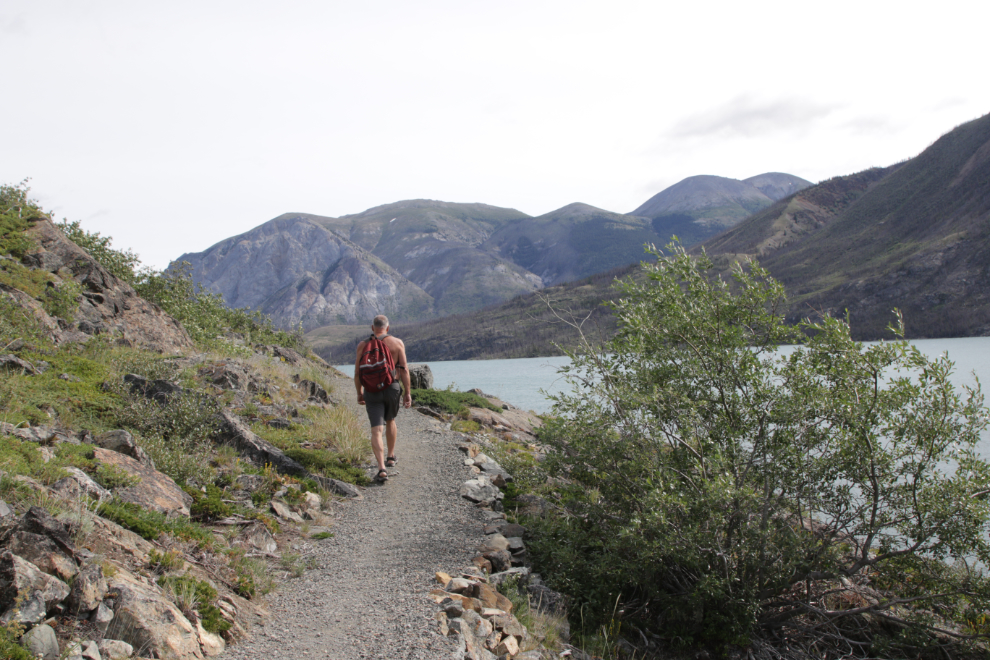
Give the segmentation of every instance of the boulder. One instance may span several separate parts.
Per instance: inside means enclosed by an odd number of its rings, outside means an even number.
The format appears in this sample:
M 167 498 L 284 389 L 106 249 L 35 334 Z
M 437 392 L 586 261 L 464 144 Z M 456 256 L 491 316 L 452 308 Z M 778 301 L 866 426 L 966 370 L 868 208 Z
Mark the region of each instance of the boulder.
M 70 475 L 61 479 L 51 486 L 51 490 L 64 499 L 78 501 L 87 496 L 97 500 L 102 500 L 110 497 L 110 493 L 80 469 L 73 467 L 65 467 L 64 469 Z
M 67 602 L 70 614 L 78 615 L 90 612 L 98 608 L 107 593 L 107 582 L 103 574 L 102 565 L 93 563 L 85 566 L 81 569 L 73 582 Z
M 101 634 L 105 634 L 114 617 L 113 610 L 109 608 L 105 602 L 101 602 L 90 614 L 89 621 Z
M 264 479 L 261 475 L 247 474 L 241 474 L 234 480 L 237 487 L 248 492 L 254 492 L 261 488 L 264 484 Z
M 0 519 L 10 516 L 14 515 L 14 511 L 7 503 L 0 499 Z
M 501 491 L 493 485 L 487 477 L 481 476 L 466 482 L 461 486 L 460 495 L 466 499 L 476 503 L 487 505 L 502 497 Z
M 46 536 L 18 529 L 14 529 L 5 537 L 3 545 L 12 553 L 31 563 L 43 572 L 66 582 L 70 581 L 79 571 L 70 553 L 68 553 L 53 540 Z
M 531 571 L 526 567 L 514 567 L 509 569 L 489 575 L 489 583 L 497 588 L 507 581 L 517 580 L 519 584 L 524 585 L 528 582 Z
M 21 596 L 28 598 L 33 597 L 33 591 L 39 591 L 45 603 L 46 611 L 50 611 L 69 595 L 70 590 L 67 584 L 58 579 L 44 573 L 31 563 L 13 554 L 7 549 L 0 551 L 0 603 L 13 603 Z
M 200 647 L 205 657 L 213 657 L 222 654 L 225 649 L 226 645 L 222 637 L 214 633 L 210 633 L 204 629 L 200 621 L 196 620 L 196 627 L 199 638 Z
M 513 605 L 511 601 L 489 584 L 481 583 L 476 583 L 473 586 L 469 595 L 481 601 L 484 607 L 496 609 L 506 612 L 511 612 Z
M 297 382 L 296 386 L 299 390 L 303 391 L 309 400 L 313 400 L 319 403 L 330 404 L 330 396 L 322 386 L 313 381 L 306 379 L 302 379 Z
M 99 650 L 104 660 L 120 660 L 132 657 L 134 653 L 134 649 L 131 645 L 119 640 L 102 639 L 98 643 Z
M 94 437 L 91 444 L 126 455 L 136 460 L 151 469 L 155 469 L 154 463 L 150 456 L 140 447 L 135 442 L 132 435 L 125 430 L 113 430 Z
M 502 640 L 497 647 L 494 652 L 499 656 L 507 655 L 511 657 L 516 655 L 519 651 L 519 645 L 514 636 L 509 635 Z
M 423 389 L 425 390 L 432 389 L 434 381 L 432 372 L 428 364 L 411 364 L 408 365 L 410 380 L 412 389 Z
M 271 347 L 272 353 L 273 355 L 283 361 L 293 365 L 297 365 L 305 360 L 298 352 L 293 349 L 276 345 Z
M 45 660 L 57 660 L 60 656 L 60 650 L 55 632 L 49 625 L 41 625 L 34 628 L 22 637 L 21 643 L 33 657 Z
M 463 578 L 452 578 L 445 586 L 445 590 L 452 593 L 471 595 L 469 592 L 471 588 L 471 582 Z
M 135 533 L 111 521 L 101 517 L 93 517 L 94 530 L 87 540 L 87 548 L 94 553 L 104 555 L 129 557 L 137 564 L 146 564 L 148 553 L 156 547 Z
M 33 590 L 28 596 L 23 599 L 19 605 L 15 604 L 7 609 L 0 618 L 0 625 L 6 626 L 10 622 L 18 623 L 28 627 L 44 621 L 47 615 L 47 605 L 43 593 L 37 590 Z
M 12 354 L 0 355 L 0 370 L 29 375 L 34 375 L 36 372 L 35 367 L 30 363 Z
M 270 504 L 270 509 L 275 515 L 284 520 L 287 520 L 299 523 L 303 523 L 301 516 L 290 509 L 288 505 L 283 502 L 273 500 Z
M 510 553 L 515 554 L 525 551 L 525 545 L 523 539 L 520 537 L 510 537 L 506 539 L 508 543 L 508 549 Z
M 491 551 L 483 553 L 483 557 L 489 561 L 494 572 L 502 572 L 512 568 L 512 557 L 508 551 L 504 550 L 500 550 L 498 551 Z
M 139 483 L 114 491 L 119 499 L 168 515 L 174 513 L 188 517 L 190 512 L 189 508 L 193 502 L 192 498 L 184 491 L 168 476 L 151 468 L 124 454 L 97 447 L 94 451 L 94 459 L 99 464 L 114 466 L 139 479 Z
M 359 500 L 363 500 L 363 496 L 360 492 L 357 487 L 352 484 L 340 480 L 319 476 L 321 475 L 311 475 L 320 485 L 324 489 L 330 492 L 350 499 Z
M 81 644 L 81 648 L 80 657 L 84 660 L 102 660 L 102 658 L 97 642 L 93 641 L 83 641 Z
M 509 541 L 502 534 L 497 533 L 487 536 L 481 548 L 481 552 L 485 552 L 503 550 L 508 550 L 510 546 Z
M 563 595 L 541 584 L 530 584 L 527 588 L 531 607 L 540 612 L 549 614 L 562 616 L 566 615 L 566 600 Z
M 116 594 L 114 636 L 136 648 L 142 649 L 142 654 L 149 657 L 160 657 L 199 658 L 203 657 L 197 629 L 167 597 L 156 587 L 151 587 L 122 568 L 108 580 L 109 591 Z
M 246 526 L 241 532 L 239 538 L 243 544 L 262 552 L 273 554 L 279 550 L 275 539 L 266 526 L 260 523 L 256 523 Z
M 262 439 L 252 432 L 243 421 L 230 412 L 225 410 L 222 414 L 223 422 L 223 432 L 225 440 L 236 448 L 241 454 L 246 456 L 257 465 L 264 465 L 271 464 L 278 472 L 294 476 L 305 477 L 309 476 L 304 467 L 273 445 Z
M 17 524 L 17 529 L 49 538 L 64 552 L 71 557 L 75 553 L 68 525 L 56 519 L 43 508 L 33 505 Z
M 246 391 L 250 382 L 252 380 L 246 371 L 237 365 L 230 363 L 222 362 L 204 366 L 200 368 L 199 375 L 208 381 L 218 386 L 222 389 L 242 391 Z
M 547 501 L 537 495 L 525 494 L 517 497 L 518 508 L 517 513 L 523 515 L 542 517 L 546 513 L 548 506 Z

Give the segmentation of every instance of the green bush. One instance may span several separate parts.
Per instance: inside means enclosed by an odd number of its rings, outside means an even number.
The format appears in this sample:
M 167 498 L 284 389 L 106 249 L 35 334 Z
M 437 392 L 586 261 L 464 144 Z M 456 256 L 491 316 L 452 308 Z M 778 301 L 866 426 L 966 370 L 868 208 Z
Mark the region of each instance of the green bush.
M 194 500 L 190 508 L 190 514 L 194 519 L 204 522 L 209 522 L 230 517 L 232 513 L 232 508 L 222 500 L 223 491 L 214 485 L 208 484 L 205 493 L 195 488 L 188 488 L 184 489 Z
M 157 512 L 145 509 L 135 504 L 115 499 L 103 502 L 97 510 L 98 515 L 110 520 L 150 541 L 155 541 L 163 534 L 169 534 L 178 539 L 198 542 L 200 546 L 211 548 L 215 545 L 215 539 L 210 532 L 195 522 L 181 516 L 169 517 Z
M 158 579 L 158 585 L 175 593 L 191 592 L 195 593 L 196 609 L 203 627 L 208 632 L 220 634 L 230 630 L 231 623 L 222 617 L 222 611 L 215 605 L 218 595 L 216 590 L 206 582 L 187 576 L 163 576 Z
M 411 394 L 412 398 L 416 404 L 431 407 L 452 414 L 458 414 L 466 411 L 468 407 L 477 407 L 484 408 L 501 413 L 502 409 L 492 404 L 486 399 L 473 393 L 444 390 L 430 390 L 412 389 Z
M 948 379 L 954 365 L 944 356 L 932 361 L 901 340 L 866 347 L 851 340 L 847 323 L 833 319 L 796 328 L 784 324 L 784 289 L 756 264 L 736 271 L 731 284 L 715 276 L 705 255 L 694 260 L 674 245 L 671 254 L 645 266 L 645 281 L 626 283 L 614 310 L 620 325 L 618 335 L 600 351 L 589 346 L 564 370 L 575 389 L 555 397 L 553 413 L 539 436 L 550 449 L 543 467 L 567 483 L 558 488 L 557 502 L 568 515 L 531 521 L 535 537 L 529 548 L 550 583 L 573 596 L 585 626 L 595 629 L 613 618 L 683 644 L 703 644 L 718 649 L 754 641 L 802 649 L 807 656 L 871 655 L 879 650 L 901 656 L 926 655 L 954 639 L 938 631 L 973 631 L 961 614 L 990 609 L 990 581 L 978 570 L 947 570 L 950 562 L 990 564 L 989 466 L 975 451 L 989 418 L 979 388 L 957 392 Z M 857 585 L 883 580 L 873 600 L 857 595 Z M 790 353 L 777 350 L 782 344 L 800 344 Z

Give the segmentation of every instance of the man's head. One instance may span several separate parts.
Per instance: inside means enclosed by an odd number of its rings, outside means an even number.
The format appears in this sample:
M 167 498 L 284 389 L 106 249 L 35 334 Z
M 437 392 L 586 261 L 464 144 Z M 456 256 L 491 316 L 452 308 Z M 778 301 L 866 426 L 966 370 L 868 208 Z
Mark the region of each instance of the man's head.
M 389 322 L 388 318 L 384 315 L 377 315 L 373 321 L 372 328 L 376 335 L 386 333 L 389 327 Z

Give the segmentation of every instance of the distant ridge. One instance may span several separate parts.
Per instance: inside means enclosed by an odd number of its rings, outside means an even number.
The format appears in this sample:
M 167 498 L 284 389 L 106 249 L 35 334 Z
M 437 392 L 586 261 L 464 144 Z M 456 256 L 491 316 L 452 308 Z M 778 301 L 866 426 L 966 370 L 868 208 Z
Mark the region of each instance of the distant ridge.
M 826 311 L 840 316 L 848 311 L 854 334 L 863 340 L 890 336 L 885 327 L 893 320 L 892 308 L 904 310 L 907 331 L 911 337 L 990 336 L 990 115 L 985 115 L 945 134 L 919 155 L 898 165 L 828 180 L 784 199 L 702 246 L 711 255 L 720 255 L 724 263 L 756 256 L 788 289 L 794 319 Z

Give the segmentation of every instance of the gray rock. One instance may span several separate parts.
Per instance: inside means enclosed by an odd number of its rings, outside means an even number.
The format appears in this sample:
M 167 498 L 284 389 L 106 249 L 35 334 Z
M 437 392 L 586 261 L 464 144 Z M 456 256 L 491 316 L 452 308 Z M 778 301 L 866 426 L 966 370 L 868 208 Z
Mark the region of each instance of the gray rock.
M 31 375 L 37 373 L 34 365 L 12 354 L 0 355 L 0 370 L 4 370 Z
M 273 553 L 277 552 L 278 548 L 276 541 L 268 529 L 262 523 L 256 523 L 244 528 L 240 535 L 240 537 L 245 544 L 260 551 L 268 553 Z
M 521 552 L 525 550 L 525 545 L 522 538 L 518 537 L 507 537 L 508 545 L 508 549 L 511 553 L 515 554 Z
M 80 469 L 73 467 L 66 467 L 62 468 L 70 475 L 52 484 L 51 489 L 65 499 L 72 500 L 81 500 L 84 495 L 97 500 L 101 500 L 110 498 L 110 493 Z
M 357 487 L 349 483 L 338 480 L 317 475 L 311 475 L 324 489 L 332 493 L 351 499 L 358 500 L 362 500 L 363 496 Z
M 107 432 L 94 437 L 92 443 L 100 447 L 126 455 L 145 465 L 151 469 L 156 469 L 153 461 L 142 448 L 138 446 L 129 432 L 121 429 Z
M 508 551 L 504 550 L 494 551 L 484 552 L 482 556 L 490 562 L 494 573 L 508 571 L 512 566 L 512 556 Z
M 422 389 L 427 390 L 433 388 L 434 378 L 429 365 L 425 364 L 410 364 L 408 366 L 411 385 L 412 389 Z
M 4 549 L 0 554 L 0 602 L 15 602 L 18 596 L 33 597 L 33 592 L 39 591 L 45 602 L 46 610 L 50 611 L 69 595 L 69 587 L 64 582 L 44 573 L 31 563 L 13 554 L 8 550 Z
M 299 463 L 285 455 L 283 451 L 254 434 L 237 416 L 225 410 L 222 414 L 224 425 L 223 434 L 226 441 L 234 446 L 241 454 L 246 456 L 258 465 L 271 464 L 278 472 L 294 476 L 305 477 L 310 476 L 305 468 Z
M 498 533 L 487 536 L 481 548 L 482 552 L 505 550 L 509 550 L 510 546 L 510 542 L 501 534 Z
M 102 658 L 97 642 L 93 641 L 84 641 L 82 644 L 82 648 L 81 657 L 85 660 L 102 660 Z
M 0 518 L 4 518 L 8 516 L 14 515 L 14 511 L 7 504 L 7 503 L 0 499 Z
M 128 456 L 117 452 L 98 447 L 94 450 L 94 459 L 98 464 L 111 465 L 139 479 L 136 484 L 115 490 L 116 498 L 168 515 L 177 514 L 188 517 L 190 513 L 189 507 L 193 504 L 192 497 L 182 489 L 168 476 L 147 466 Z
M 105 603 L 101 602 L 91 614 L 89 620 L 100 632 L 101 634 L 105 634 L 110 624 L 114 617 L 114 612 Z
M 33 657 L 39 657 L 43 660 L 58 660 L 60 654 L 60 650 L 55 632 L 50 626 L 43 624 L 34 628 L 23 636 L 20 643 L 29 651 Z
M 249 492 L 255 492 L 263 486 L 264 482 L 264 478 L 260 475 L 246 474 L 241 474 L 235 481 L 238 487 Z
M 42 592 L 36 590 L 31 592 L 29 596 L 22 601 L 19 607 L 15 605 L 10 607 L 0 618 L 0 624 L 6 625 L 12 621 L 23 624 L 29 627 L 44 620 L 47 614 L 47 606 Z
M 527 588 L 530 598 L 531 607 L 541 612 L 556 615 L 566 615 L 566 598 L 561 594 L 541 584 L 530 584 Z
M 49 537 L 15 528 L 6 536 L 5 543 L 7 549 L 14 554 L 32 564 L 45 573 L 64 581 L 69 581 L 77 574 L 78 569 L 72 557 L 72 553 L 64 551 L 56 542 Z
M 501 491 L 491 483 L 487 477 L 483 476 L 479 476 L 464 483 L 460 490 L 460 495 L 465 498 L 473 502 L 481 504 L 489 504 L 502 497 Z
M 98 608 L 107 592 L 107 583 L 100 564 L 93 563 L 85 566 L 81 569 L 72 584 L 71 591 L 67 600 L 70 614 L 77 614 L 88 613 Z
M 99 651 L 106 660 L 118 660 L 132 657 L 134 653 L 134 647 L 124 641 L 103 639 L 98 642 Z
M 489 584 L 497 588 L 504 583 L 513 579 L 517 580 L 520 584 L 525 585 L 528 581 L 531 571 L 528 567 L 516 567 L 496 573 L 492 573 L 488 578 Z
M 313 400 L 319 403 L 330 403 L 330 397 L 324 388 L 315 382 L 307 379 L 302 379 L 297 383 L 296 387 L 304 392 L 309 400 Z
M 283 502 L 273 500 L 270 504 L 270 509 L 275 515 L 284 520 L 288 520 L 299 523 L 302 523 L 303 521 L 300 515 L 294 512 Z
M 142 655 L 149 657 L 180 657 L 185 658 L 202 657 L 197 627 L 189 622 L 179 609 L 156 587 L 150 586 L 121 568 L 116 575 L 108 580 L 109 589 L 119 594 L 115 608 L 114 636 L 142 650 Z
M 290 420 L 283 418 L 275 418 L 266 422 L 266 425 L 271 428 L 278 429 L 287 429 L 291 428 L 292 424 Z

